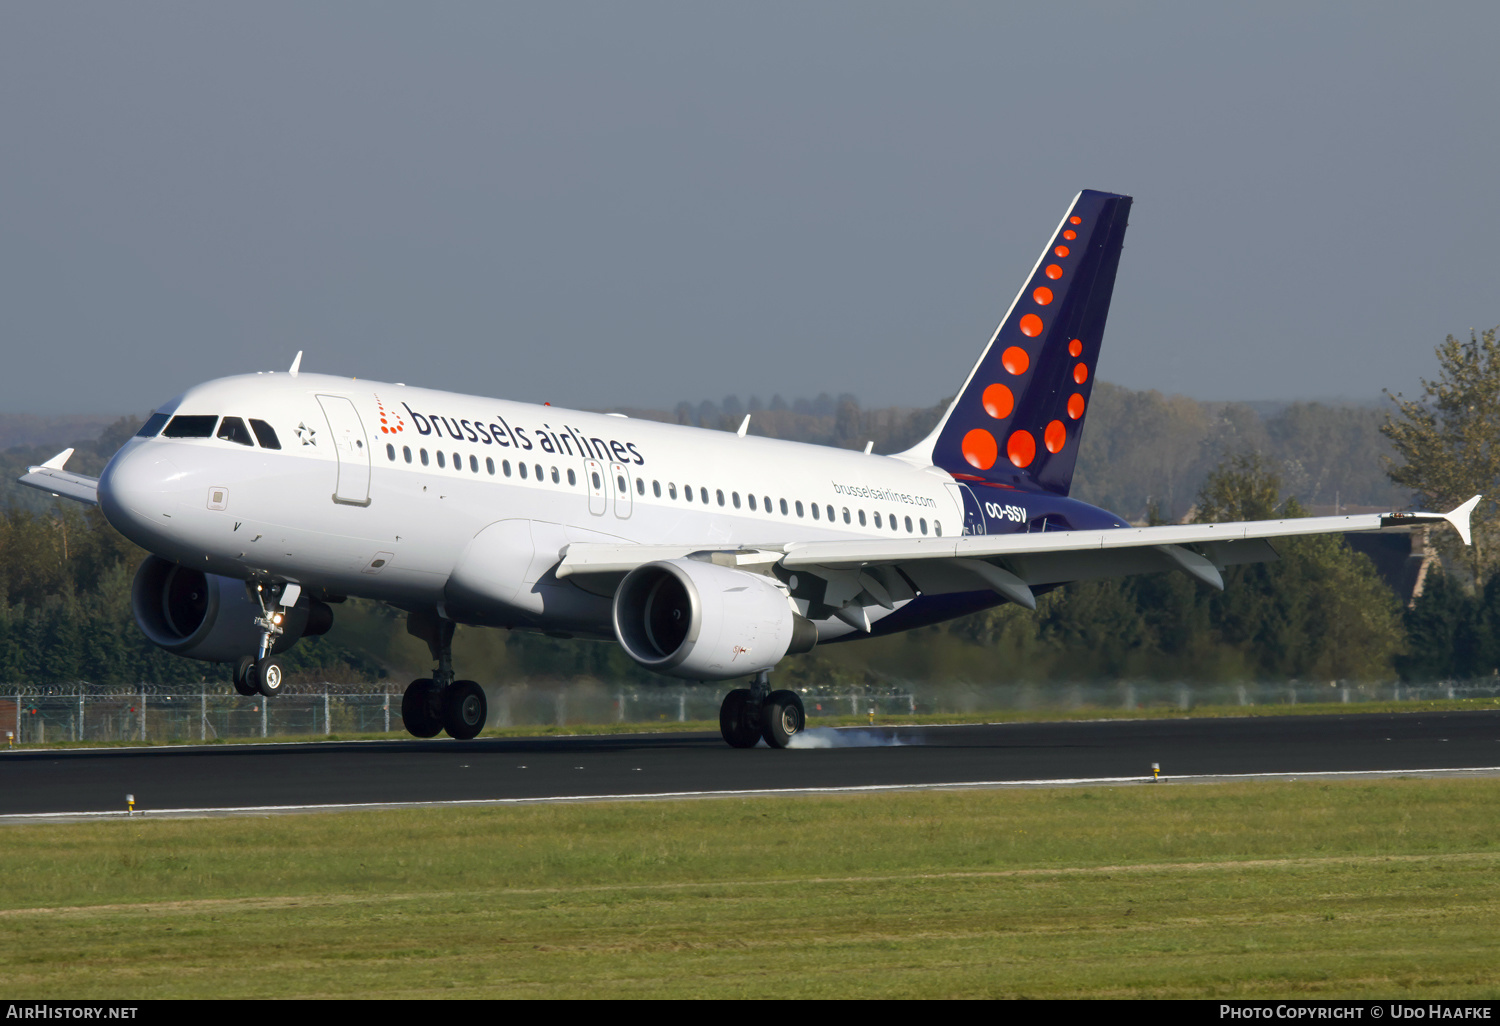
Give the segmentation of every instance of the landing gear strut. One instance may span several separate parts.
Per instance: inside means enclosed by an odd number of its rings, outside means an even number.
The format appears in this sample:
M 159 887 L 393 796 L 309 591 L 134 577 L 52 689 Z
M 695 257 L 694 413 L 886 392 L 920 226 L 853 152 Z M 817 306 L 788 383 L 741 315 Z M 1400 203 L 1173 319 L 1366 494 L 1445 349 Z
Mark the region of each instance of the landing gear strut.
M 406 729 L 415 737 L 430 738 L 445 730 L 451 737 L 461 740 L 472 739 L 480 733 L 487 719 L 487 701 L 484 690 L 474 681 L 455 680 L 452 659 L 452 642 L 455 626 L 452 620 L 413 612 L 408 619 L 408 632 L 426 641 L 437 665 L 433 677 L 413 680 L 402 696 L 402 716 Z
M 728 745 L 738 748 L 751 748 L 762 738 L 772 748 L 786 748 L 793 737 L 805 728 L 805 709 L 799 696 L 791 690 L 770 690 L 768 671 L 760 671 L 750 688 L 733 689 L 724 699 L 720 713 L 721 734 Z

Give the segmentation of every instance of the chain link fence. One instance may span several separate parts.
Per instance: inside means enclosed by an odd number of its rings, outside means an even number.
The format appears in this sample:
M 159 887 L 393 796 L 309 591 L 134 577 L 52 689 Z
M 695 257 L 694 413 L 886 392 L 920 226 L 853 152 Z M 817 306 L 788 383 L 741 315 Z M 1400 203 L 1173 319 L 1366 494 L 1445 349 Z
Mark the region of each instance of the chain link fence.
M 69 741 L 209 741 L 232 738 L 405 733 L 400 711 L 403 687 L 393 683 L 357 685 L 312 684 L 289 685 L 274 699 L 241 696 L 228 686 L 159 685 L 105 686 L 82 683 L 44 686 L 0 684 L 0 731 L 11 744 Z M 1200 706 L 1245 706 L 1500 697 L 1500 680 L 1492 680 L 1425 684 L 1270 683 L 1217 685 L 1150 682 L 1118 682 L 1064 685 L 1014 683 L 997 685 L 900 683 L 874 688 L 815 687 L 800 689 L 810 719 L 933 715 L 1015 711 L 1140 709 L 1187 710 Z M 488 687 L 489 727 L 601 724 L 717 721 L 719 705 L 729 686 L 695 685 L 623 688 L 590 681 L 559 681 Z

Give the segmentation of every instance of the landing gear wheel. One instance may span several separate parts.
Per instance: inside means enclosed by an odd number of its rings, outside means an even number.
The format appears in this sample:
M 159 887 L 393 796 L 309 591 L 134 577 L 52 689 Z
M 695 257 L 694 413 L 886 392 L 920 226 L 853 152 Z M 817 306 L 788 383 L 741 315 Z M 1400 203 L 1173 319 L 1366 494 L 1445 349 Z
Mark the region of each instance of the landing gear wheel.
M 485 725 L 487 718 L 487 700 L 483 689 L 474 681 L 455 681 L 443 690 L 442 697 L 442 726 L 452 738 L 468 741 L 478 735 Z
M 765 700 L 761 710 L 761 732 L 768 745 L 773 748 L 782 749 L 787 747 L 792 737 L 802 732 L 806 723 L 805 709 L 799 696 L 791 690 L 779 690 L 771 693 Z
M 284 681 L 282 668 L 275 658 L 268 656 L 252 663 L 245 677 L 247 684 L 253 684 L 257 692 L 266 697 L 274 697 L 282 691 Z
M 403 693 L 401 713 L 405 729 L 414 736 L 420 738 L 430 738 L 435 736 L 444 728 L 439 712 L 439 701 L 441 693 L 432 679 L 419 679 L 412 682 Z
M 736 748 L 752 748 L 761 737 L 758 709 L 749 689 L 740 688 L 730 691 L 721 704 L 720 718 L 721 734 L 726 743 Z
M 233 678 L 233 685 L 238 694 L 248 697 L 258 694 L 257 686 L 249 679 L 255 661 L 254 657 L 244 656 L 237 663 Z

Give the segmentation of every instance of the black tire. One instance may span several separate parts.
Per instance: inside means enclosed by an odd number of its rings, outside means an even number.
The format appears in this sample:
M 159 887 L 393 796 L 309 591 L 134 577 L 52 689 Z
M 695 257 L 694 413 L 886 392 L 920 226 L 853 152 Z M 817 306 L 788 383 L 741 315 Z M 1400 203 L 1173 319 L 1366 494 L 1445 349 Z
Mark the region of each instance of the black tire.
M 483 689 L 474 681 L 455 681 L 444 689 L 442 697 L 442 713 L 443 727 L 452 738 L 459 740 L 468 740 L 474 738 L 482 731 L 487 719 L 487 700 Z
M 760 739 L 759 711 L 749 689 L 740 688 L 730 691 L 721 704 L 720 718 L 721 734 L 726 743 L 735 748 L 752 748 Z
M 804 706 L 799 696 L 791 690 L 777 690 L 766 698 L 761 710 L 762 735 L 771 748 L 785 749 L 793 737 L 805 729 L 806 718 Z
M 274 697 L 282 692 L 284 684 L 283 670 L 278 660 L 270 656 L 254 661 L 246 677 L 247 682 L 252 683 L 260 694 L 266 697 Z
M 250 678 L 251 673 L 255 660 L 252 656 L 242 656 L 238 662 L 235 669 L 233 680 L 233 684 L 238 694 L 248 697 L 258 694 L 258 690 Z
M 439 690 L 431 679 L 419 679 L 412 682 L 403 694 L 401 711 L 404 727 L 412 735 L 419 738 L 431 738 L 441 732 L 443 726 L 438 707 Z

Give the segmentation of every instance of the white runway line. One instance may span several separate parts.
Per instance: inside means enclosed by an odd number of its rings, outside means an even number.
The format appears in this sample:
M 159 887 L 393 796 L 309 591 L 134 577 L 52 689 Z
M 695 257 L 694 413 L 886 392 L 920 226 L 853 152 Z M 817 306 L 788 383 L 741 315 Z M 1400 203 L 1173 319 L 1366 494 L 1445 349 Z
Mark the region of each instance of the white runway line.
M 0 824 L 79 821 L 137 818 L 179 818 L 240 815 L 269 815 L 370 810 L 440 808 L 476 808 L 547 804 L 641 801 L 698 800 L 702 799 L 867 794 L 924 791 L 1095 786 L 1155 786 L 1168 783 L 1219 783 L 1256 780 L 1382 779 L 1395 777 L 1500 776 L 1500 767 L 1461 767 L 1449 768 L 1358 771 L 1328 771 L 1164 776 L 1154 784 L 1150 777 L 1065 778 L 1026 780 L 954 782 L 931 784 L 865 785 L 779 789 L 722 790 L 430 801 L 309 804 L 136 810 L 132 815 L 123 810 L 0 814 Z

